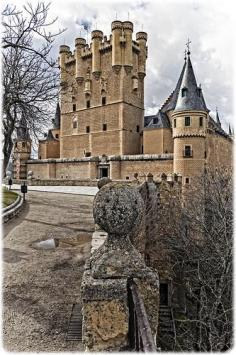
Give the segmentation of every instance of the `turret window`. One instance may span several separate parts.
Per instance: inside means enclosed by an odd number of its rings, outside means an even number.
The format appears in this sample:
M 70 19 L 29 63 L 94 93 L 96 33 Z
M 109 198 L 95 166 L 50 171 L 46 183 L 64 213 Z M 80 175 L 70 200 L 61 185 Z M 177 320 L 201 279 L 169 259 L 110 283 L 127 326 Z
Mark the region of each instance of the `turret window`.
M 199 117 L 199 126 L 202 127 L 203 125 L 203 117 Z
M 140 130 L 140 128 L 138 124 L 136 127 L 136 132 L 138 133 Z
M 77 121 L 75 121 L 77 120 L 73 121 L 73 129 L 77 128 Z
M 192 147 L 189 145 L 185 145 L 183 153 L 183 156 L 189 158 L 187 157 L 192 157 L 193 155 Z
M 76 110 L 76 104 L 73 104 L 73 112 L 77 111 Z
M 102 105 L 106 105 L 106 97 L 102 97 Z
M 187 88 L 183 88 L 182 91 L 182 97 L 186 97 L 187 95 L 188 88 L 187 90 Z
M 87 100 L 86 105 L 87 108 L 90 108 L 90 100 Z
M 25 142 L 22 142 L 22 148 L 25 148 Z
M 190 122 L 190 117 L 188 116 L 189 117 L 185 117 L 185 126 L 190 126 L 191 120 Z
M 90 126 L 86 126 L 86 133 L 90 133 Z
M 176 119 L 174 119 L 174 128 L 176 128 Z
M 107 129 L 107 124 L 103 124 L 103 131 L 106 131 Z

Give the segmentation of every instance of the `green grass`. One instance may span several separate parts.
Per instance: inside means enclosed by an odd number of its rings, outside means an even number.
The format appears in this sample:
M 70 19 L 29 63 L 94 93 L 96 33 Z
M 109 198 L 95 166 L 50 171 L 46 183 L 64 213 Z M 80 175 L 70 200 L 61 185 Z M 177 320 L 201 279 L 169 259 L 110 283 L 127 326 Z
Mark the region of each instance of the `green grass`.
M 2 206 L 3 208 L 9 206 L 11 204 L 17 199 L 18 195 L 16 192 L 10 191 L 8 189 L 4 188 L 2 190 Z

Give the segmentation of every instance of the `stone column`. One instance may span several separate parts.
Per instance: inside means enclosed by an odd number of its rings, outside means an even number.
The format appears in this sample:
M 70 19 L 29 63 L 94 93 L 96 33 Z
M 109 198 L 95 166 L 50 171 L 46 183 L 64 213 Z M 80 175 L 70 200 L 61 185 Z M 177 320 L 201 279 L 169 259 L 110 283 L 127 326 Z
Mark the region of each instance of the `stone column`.
M 82 286 L 81 290 L 83 303 L 83 342 L 87 351 L 117 351 L 124 350 L 129 348 L 129 341 L 128 337 L 129 327 L 129 316 L 127 284 L 130 279 L 134 279 L 137 284 L 145 306 L 152 332 L 154 338 L 157 331 L 159 300 L 159 284 L 158 275 L 146 266 L 144 261 L 140 254 L 130 242 L 129 235 L 137 233 L 144 214 L 144 202 L 136 187 L 125 184 L 111 182 L 103 186 L 99 191 L 95 197 L 93 211 L 95 221 L 108 235 L 104 244 L 94 252 L 86 266 L 86 270 L 83 276 Z

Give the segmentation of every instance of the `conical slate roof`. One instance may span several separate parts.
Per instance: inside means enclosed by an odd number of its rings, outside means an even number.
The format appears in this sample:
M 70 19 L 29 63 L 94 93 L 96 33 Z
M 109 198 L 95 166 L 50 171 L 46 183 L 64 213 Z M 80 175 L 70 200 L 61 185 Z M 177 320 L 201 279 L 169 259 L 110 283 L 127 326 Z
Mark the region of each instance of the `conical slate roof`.
M 219 117 L 218 111 L 216 108 L 216 121 L 219 126 L 221 126 L 220 118 Z
M 60 106 L 58 102 L 57 105 L 56 110 L 55 117 L 52 121 L 53 125 L 53 129 L 60 129 Z
M 27 124 L 26 120 L 24 116 L 22 116 L 20 121 L 16 129 L 16 140 L 18 141 L 23 140 L 24 141 L 30 140 L 30 136 L 28 131 Z
M 175 111 L 190 110 L 199 110 L 208 111 L 205 102 L 202 92 L 201 88 L 197 86 L 197 84 L 189 54 L 188 53 L 187 60 L 187 61 L 184 66 L 184 71 L 181 82 L 176 105 L 175 107 Z

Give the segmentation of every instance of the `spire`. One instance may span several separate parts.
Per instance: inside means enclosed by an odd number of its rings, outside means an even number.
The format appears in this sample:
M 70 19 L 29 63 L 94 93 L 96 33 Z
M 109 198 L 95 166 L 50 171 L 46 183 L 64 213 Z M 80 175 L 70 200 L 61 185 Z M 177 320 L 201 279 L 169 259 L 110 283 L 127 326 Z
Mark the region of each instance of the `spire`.
M 25 141 L 30 140 L 30 138 L 29 134 L 26 120 L 24 116 L 25 115 L 22 115 L 19 123 L 16 129 L 16 140 L 18 141 L 22 140 Z
M 230 123 L 229 126 L 229 136 L 232 136 L 232 133 Z
M 54 130 L 55 129 L 59 129 L 60 127 L 60 106 L 58 102 L 57 104 L 55 116 L 55 117 L 52 121 Z
M 216 109 L 216 121 L 219 126 L 221 126 L 221 122 L 220 122 L 217 106 Z
M 190 56 L 189 44 L 191 43 L 188 39 L 188 48 L 187 57 L 185 61 L 184 67 L 183 69 L 184 71 L 181 82 L 176 105 L 175 107 L 175 111 L 190 110 L 199 110 L 208 111 L 206 106 L 201 87 L 198 88 L 191 61 Z

